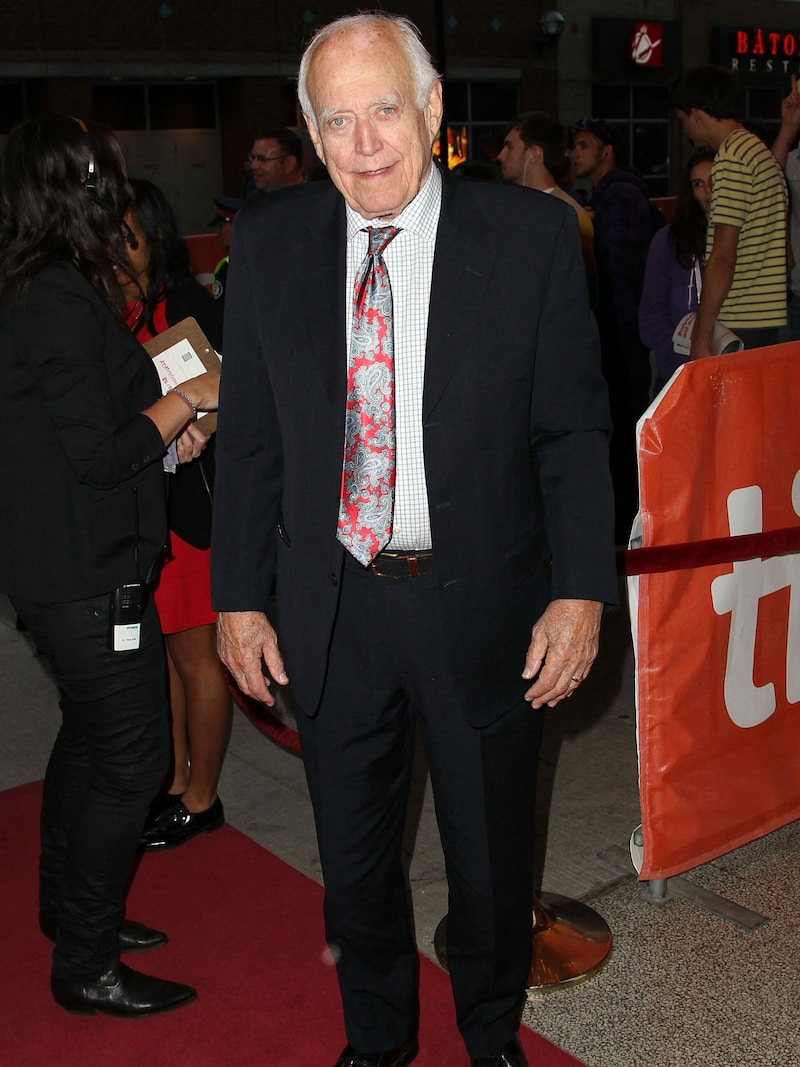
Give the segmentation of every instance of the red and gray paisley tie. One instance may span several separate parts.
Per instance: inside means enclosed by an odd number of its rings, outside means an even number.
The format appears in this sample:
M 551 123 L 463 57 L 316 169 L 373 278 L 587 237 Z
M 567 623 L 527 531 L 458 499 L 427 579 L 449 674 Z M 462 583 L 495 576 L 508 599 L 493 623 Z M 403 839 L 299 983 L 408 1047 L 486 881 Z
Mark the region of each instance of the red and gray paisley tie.
M 396 227 L 367 228 L 370 248 L 356 276 L 353 300 L 353 318 L 348 367 L 343 470 L 337 538 L 365 568 L 388 542 L 392 532 L 396 460 L 394 351 L 392 295 L 389 277 L 382 253 L 398 231 Z

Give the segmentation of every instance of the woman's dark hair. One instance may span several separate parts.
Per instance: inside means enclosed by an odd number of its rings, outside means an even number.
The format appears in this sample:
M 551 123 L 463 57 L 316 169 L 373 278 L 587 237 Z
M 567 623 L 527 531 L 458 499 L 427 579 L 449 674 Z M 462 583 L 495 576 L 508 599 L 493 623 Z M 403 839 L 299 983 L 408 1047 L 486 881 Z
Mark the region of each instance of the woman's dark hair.
M 124 304 L 114 269 L 127 263 L 122 227 L 131 196 L 121 149 L 111 131 L 102 126 L 63 115 L 50 114 L 15 127 L 0 151 L 0 300 L 23 300 L 33 278 L 48 265 L 61 261 L 72 261 L 116 316 L 122 317 Z
M 698 164 L 704 162 L 713 162 L 715 154 L 711 149 L 700 149 L 693 154 L 687 164 L 678 192 L 675 214 L 669 228 L 669 240 L 674 250 L 676 258 L 682 267 L 690 270 L 695 259 L 703 259 L 705 252 L 707 225 L 707 216 L 695 198 L 692 187 L 691 172 Z
M 134 330 L 143 322 L 147 323 L 152 333 L 156 332 L 153 323 L 153 315 L 159 299 L 178 279 L 191 274 L 188 251 L 180 235 L 176 218 L 166 197 L 160 188 L 147 179 L 131 179 L 133 199 L 130 209 L 148 244 L 149 255 L 148 276 L 148 291 L 143 294 L 143 305 L 137 317 L 138 321 L 131 325 Z

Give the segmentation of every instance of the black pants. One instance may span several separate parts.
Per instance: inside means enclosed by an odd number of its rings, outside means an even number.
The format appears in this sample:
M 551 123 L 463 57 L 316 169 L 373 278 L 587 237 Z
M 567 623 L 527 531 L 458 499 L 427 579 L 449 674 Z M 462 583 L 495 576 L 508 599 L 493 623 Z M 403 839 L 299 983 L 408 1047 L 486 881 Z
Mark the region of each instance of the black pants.
M 60 691 L 61 725 L 46 770 L 41 818 L 40 909 L 57 923 L 57 941 L 53 956 L 53 977 L 77 979 L 99 977 L 118 957 L 118 930 L 123 914 L 125 889 L 150 801 L 156 793 L 167 770 L 169 751 L 167 690 L 162 639 L 156 611 L 150 598 L 142 625 L 140 649 L 114 653 L 108 648 L 109 594 L 82 601 L 58 604 L 36 604 L 13 597 L 12 604 L 41 652 L 46 656 Z
M 733 332 L 737 334 L 743 342 L 745 350 L 751 350 L 763 347 L 771 346 L 780 343 L 781 338 L 780 333 L 782 328 L 776 327 L 765 327 L 743 330 L 733 328 Z
M 446 662 L 438 616 L 435 574 L 399 580 L 377 578 L 354 563 L 346 566 L 323 703 L 314 719 L 298 713 L 302 751 L 314 809 L 324 877 L 326 932 L 337 965 L 348 1041 L 363 1052 L 394 1049 L 418 1029 L 417 959 L 401 853 L 416 724 L 420 725 L 428 761 L 449 886 L 448 959 L 459 1028 L 471 1056 L 493 1055 L 516 1033 L 530 965 L 535 782 L 543 715 L 524 702 L 488 727 L 478 730 L 466 722 Z

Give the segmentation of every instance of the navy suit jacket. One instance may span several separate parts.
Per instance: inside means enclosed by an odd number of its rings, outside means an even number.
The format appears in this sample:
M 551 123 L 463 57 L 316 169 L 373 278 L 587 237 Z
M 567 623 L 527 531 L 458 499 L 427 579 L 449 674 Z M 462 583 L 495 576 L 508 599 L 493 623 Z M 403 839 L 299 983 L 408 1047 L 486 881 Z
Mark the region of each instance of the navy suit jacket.
M 425 462 L 441 625 L 447 637 L 448 670 L 459 688 L 467 718 L 476 725 L 488 723 L 519 702 L 528 684 L 520 678 L 532 626 L 551 598 L 583 598 L 611 603 L 616 599 L 612 499 L 607 460 L 609 416 L 595 323 L 589 307 L 577 222 L 572 208 L 543 193 L 444 176 L 430 300 L 422 418 Z M 278 636 L 297 704 L 313 715 L 323 690 L 345 554 L 336 536 L 342 463 L 346 382 L 345 211 L 340 193 L 329 183 L 316 183 L 248 201 L 235 222 L 228 286 L 217 452 L 217 480 L 212 548 L 212 595 L 217 610 L 264 610 L 276 579 Z

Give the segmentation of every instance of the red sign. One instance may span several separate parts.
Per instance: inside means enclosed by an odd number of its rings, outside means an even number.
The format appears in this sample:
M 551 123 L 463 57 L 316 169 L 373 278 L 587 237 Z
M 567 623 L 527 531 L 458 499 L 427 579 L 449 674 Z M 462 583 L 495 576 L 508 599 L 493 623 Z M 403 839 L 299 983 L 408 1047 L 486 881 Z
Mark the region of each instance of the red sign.
M 642 547 L 686 546 L 695 549 L 692 560 L 660 573 L 644 573 L 631 581 L 631 615 L 635 634 L 637 719 L 644 853 L 641 878 L 658 879 L 679 874 L 800 817 L 800 747 L 797 742 L 800 695 L 800 552 L 743 558 L 733 552 L 733 562 L 698 564 L 702 544 L 796 528 L 800 523 L 800 428 L 796 399 L 800 392 L 800 344 L 786 344 L 685 364 L 638 427 Z
M 637 66 L 648 67 L 660 67 L 663 63 L 663 27 L 661 23 L 645 22 L 638 22 L 634 24 L 630 45 L 630 57 Z
M 800 39 L 796 33 L 783 33 L 756 28 L 735 30 L 735 51 L 738 56 L 764 56 L 784 58 L 791 58 L 800 53 Z

